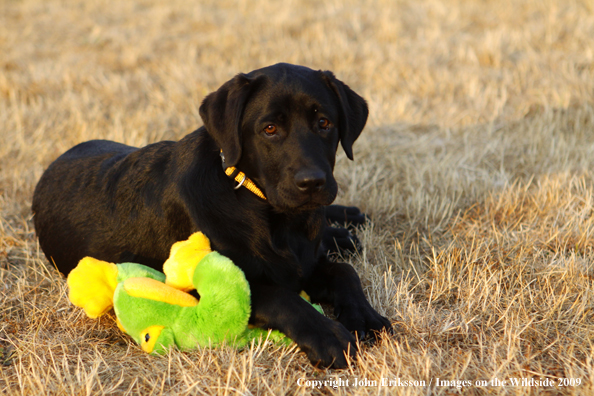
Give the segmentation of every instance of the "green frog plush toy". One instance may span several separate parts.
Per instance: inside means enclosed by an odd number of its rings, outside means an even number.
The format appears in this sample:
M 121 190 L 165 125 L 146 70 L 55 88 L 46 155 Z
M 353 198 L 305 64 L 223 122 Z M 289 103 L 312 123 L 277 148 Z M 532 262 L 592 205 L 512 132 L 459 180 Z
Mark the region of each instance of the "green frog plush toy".
M 75 305 L 82 308 L 89 317 L 97 318 L 114 307 L 119 328 L 129 335 L 148 353 L 164 353 L 173 345 L 182 350 L 226 344 L 241 348 L 257 337 L 267 338 L 278 343 L 290 344 L 291 340 L 280 332 L 248 327 L 248 321 L 251 311 L 249 285 L 242 271 L 229 259 L 216 252 L 211 251 L 209 240 L 201 233 L 194 233 L 188 240 L 176 243 L 172 246 L 170 258 L 164 263 L 164 274 L 143 265 L 132 263 L 113 264 L 88 257 L 81 260 L 76 268 L 68 275 L 69 299 Z M 187 292 L 193 289 L 197 291 L 199 299 Z

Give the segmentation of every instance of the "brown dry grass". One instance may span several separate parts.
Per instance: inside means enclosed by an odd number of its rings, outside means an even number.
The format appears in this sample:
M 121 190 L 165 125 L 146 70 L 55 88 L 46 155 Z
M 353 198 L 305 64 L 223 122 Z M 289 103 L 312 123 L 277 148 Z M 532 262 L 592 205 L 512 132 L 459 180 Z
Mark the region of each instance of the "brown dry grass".
M 594 70 L 594 6 L 591 0 L 493 1 L 422 0 L 413 2 L 394 0 L 312 2 L 145 0 L 113 2 L 103 0 L 65 1 L 2 0 L 0 4 L 0 388 L 1 394 L 456 394 L 587 394 L 594 390 Z M 374 220 L 358 232 L 367 248 L 349 260 L 358 269 L 372 304 L 393 321 L 397 336 L 363 348 L 357 365 L 346 371 L 316 371 L 297 350 L 257 344 L 243 351 L 203 349 L 189 353 L 172 352 L 164 358 L 149 357 L 118 331 L 111 316 L 91 321 L 67 302 L 65 283 L 40 253 L 31 222 L 31 193 L 43 169 L 60 153 L 83 139 L 106 138 L 140 146 L 160 139 L 177 139 L 201 125 L 197 109 L 203 97 L 235 74 L 279 61 L 286 61 L 331 70 L 369 100 L 371 114 L 368 126 L 355 147 L 355 163 L 339 157 L 336 173 L 342 188 L 338 202 L 360 205 Z M 476 381 L 511 378 L 579 379 L 581 386 L 481 386 Z M 342 380 L 342 386 L 314 389 L 298 385 L 298 380 Z M 381 378 L 427 382 L 425 387 L 380 387 Z M 463 388 L 436 385 L 436 379 L 474 383 Z M 371 386 L 352 386 L 355 378 L 369 381 Z

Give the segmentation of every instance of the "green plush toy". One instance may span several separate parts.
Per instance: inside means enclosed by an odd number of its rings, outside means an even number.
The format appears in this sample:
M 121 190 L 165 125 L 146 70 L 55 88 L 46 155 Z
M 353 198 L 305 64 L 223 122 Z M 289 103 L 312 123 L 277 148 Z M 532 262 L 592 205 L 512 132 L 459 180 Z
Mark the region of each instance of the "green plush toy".
M 172 246 L 170 257 L 164 265 L 164 274 L 143 265 L 131 263 L 114 264 L 87 257 L 81 260 L 78 265 L 68 276 L 69 298 L 73 304 L 84 309 L 89 318 L 97 318 L 114 307 L 119 327 L 130 336 L 148 353 L 162 353 L 174 345 L 183 350 L 225 343 L 238 347 L 244 346 L 254 338 L 267 337 L 275 342 L 290 344 L 291 340 L 280 332 L 247 327 L 251 311 L 249 285 L 242 271 L 229 259 L 211 250 L 209 240 L 201 233 L 195 233 L 186 241 L 178 242 Z M 201 298 L 197 299 L 186 291 L 196 289 Z

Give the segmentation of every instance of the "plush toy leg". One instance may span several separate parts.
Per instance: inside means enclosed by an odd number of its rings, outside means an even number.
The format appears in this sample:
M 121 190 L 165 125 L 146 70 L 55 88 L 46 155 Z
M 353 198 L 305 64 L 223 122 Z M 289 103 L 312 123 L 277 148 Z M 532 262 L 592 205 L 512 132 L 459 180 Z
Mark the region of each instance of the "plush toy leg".
M 194 287 L 192 280 L 195 268 L 205 256 L 211 252 L 210 242 L 206 236 L 200 232 L 196 232 L 185 241 L 176 242 L 171 249 L 170 256 L 163 265 L 163 270 L 167 278 L 166 283 L 171 286 L 184 291 L 191 291 Z
M 83 308 L 86 314 L 91 318 L 96 318 L 102 315 L 112 307 L 113 303 L 113 294 L 118 282 L 117 281 L 118 270 L 115 264 L 94 259 L 89 257 L 85 257 L 79 263 L 76 268 L 72 270 L 68 276 L 67 281 L 69 288 L 69 300 L 76 306 Z
M 76 268 L 72 270 L 68 276 L 67 283 L 69 287 L 69 299 L 76 306 L 83 308 L 86 314 L 91 318 L 96 318 L 110 310 L 113 305 L 113 296 L 117 284 L 131 277 L 143 277 L 153 279 L 161 282 L 165 282 L 165 275 L 149 267 L 143 265 L 132 263 L 114 264 L 88 257 L 84 257 L 79 263 Z

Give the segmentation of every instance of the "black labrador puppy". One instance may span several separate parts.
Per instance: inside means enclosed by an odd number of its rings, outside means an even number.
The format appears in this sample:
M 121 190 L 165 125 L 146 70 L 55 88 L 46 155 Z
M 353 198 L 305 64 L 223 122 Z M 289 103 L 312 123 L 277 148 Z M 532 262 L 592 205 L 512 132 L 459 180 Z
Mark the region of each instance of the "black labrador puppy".
M 325 207 L 334 201 L 338 186 L 332 174 L 339 141 L 348 156 L 352 160 L 352 146 L 366 123 L 368 112 L 366 102 L 331 73 L 288 64 L 278 64 L 235 77 L 204 99 L 199 111 L 205 125 L 177 142 L 165 141 L 138 148 L 103 140 L 88 141 L 71 148 L 48 167 L 36 187 L 33 199 L 34 224 L 42 250 L 61 272 L 67 275 L 85 255 L 111 262 L 139 262 L 160 270 L 174 242 L 186 239 L 192 232 L 201 231 L 210 239 L 213 248 L 231 259 L 243 270 L 251 288 L 252 308 L 250 323 L 256 326 L 281 330 L 296 342 L 314 364 L 343 368 L 348 364 L 345 355 L 355 356 L 356 341 L 352 333 L 374 333 L 391 327 L 390 322 L 374 310 L 364 296 L 359 277 L 350 265 L 328 260 L 322 241 L 325 235 L 336 236 L 336 231 L 326 231 Z M 304 290 L 314 302 L 333 304 L 338 322 L 324 317 L 298 295 Z M 333 207 L 331 217 L 346 213 L 348 209 Z M 360 215 L 356 210 L 352 215 L 356 219 Z

